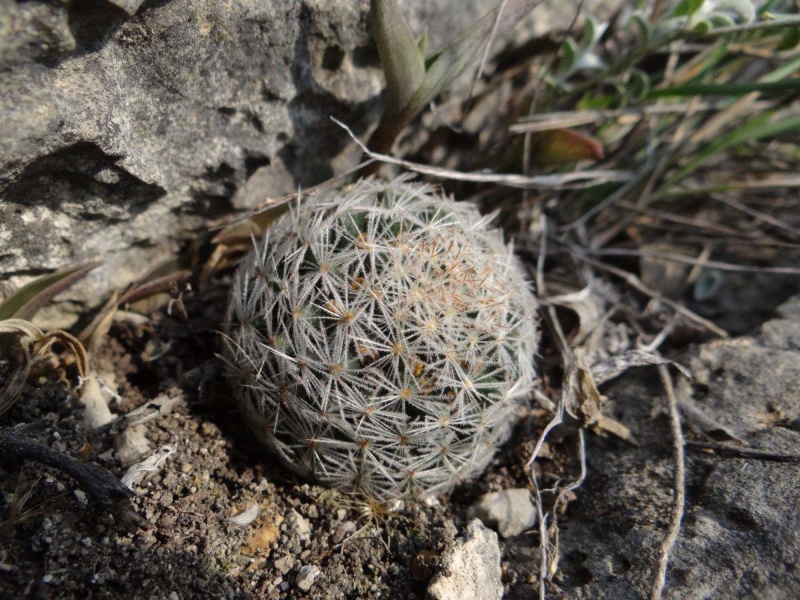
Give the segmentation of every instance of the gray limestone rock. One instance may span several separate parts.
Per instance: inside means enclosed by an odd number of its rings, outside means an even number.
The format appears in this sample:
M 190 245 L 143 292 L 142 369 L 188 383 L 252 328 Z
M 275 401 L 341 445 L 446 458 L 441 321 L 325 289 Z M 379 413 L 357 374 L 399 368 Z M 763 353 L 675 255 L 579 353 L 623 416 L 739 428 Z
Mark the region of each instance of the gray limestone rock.
M 500 551 L 497 535 L 486 527 L 476 518 L 469 523 L 464 537 L 457 539 L 454 546 L 442 556 L 441 570 L 431 581 L 427 590 L 430 597 L 436 600 L 499 600 L 503 595 L 502 573 L 500 563 Z
M 485 525 L 496 529 L 503 538 L 513 537 L 531 528 L 537 522 L 537 511 L 531 499 L 531 492 L 523 487 L 484 494 L 468 511 L 468 517 L 480 519 Z
M 692 368 L 694 381 L 675 380 L 679 402 L 689 397 L 704 417 L 700 430 L 715 422 L 720 426 L 710 433 L 725 440 L 727 430 L 735 431 L 743 442 L 727 441 L 730 446 L 772 454 L 771 458 L 687 448 L 686 503 L 680 534 L 671 554 L 663 598 L 787 599 L 800 597 L 800 497 L 798 453 L 800 443 L 800 296 L 778 308 L 778 318 L 764 324 L 755 337 L 715 341 L 702 344 L 678 361 Z M 631 600 L 649 596 L 659 547 L 665 535 L 673 499 L 674 466 L 668 422 L 659 408 L 664 406 L 658 378 L 643 370 L 602 389 L 611 401 L 606 410 L 632 429 L 639 448 L 587 435 L 588 476 L 560 525 L 558 573 L 554 582 L 569 599 L 609 598 Z M 529 598 L 536 590 L 521 578 L 538 560 L 537 549 L 521 537 L 508 540 L 504 546 L 508 576 L 513 582 L 507 598 Z M 683 426 L 688 439 L 703 440 L 702 434 L 693 432 L 695 419 L 692 413 L 684 416 Z
M 0 200 L 0 273 L 15 286 L 45 271 L 102 257 L 106 263 L 63 297 L 84 305 L 97 303 L 102 294 L 152 270 L 166 257 L 221 217 L 257 206 L 261 201 L 316 184 L 354 165 L 360 153 L 330 117 L 347 122 L 362 138 L 378 118 L 382 80 L 377 52 L 368 32 L 368 0 L 276 0 L 262 3 L 239 0 L 94 0 L 74 3 L 35 0 L 0 4 Z M 439 1 L 407 0 L 403 2 L 414 32 L 428 31 L 432 49 L 465 28 L 496 4 L 493 0 Z

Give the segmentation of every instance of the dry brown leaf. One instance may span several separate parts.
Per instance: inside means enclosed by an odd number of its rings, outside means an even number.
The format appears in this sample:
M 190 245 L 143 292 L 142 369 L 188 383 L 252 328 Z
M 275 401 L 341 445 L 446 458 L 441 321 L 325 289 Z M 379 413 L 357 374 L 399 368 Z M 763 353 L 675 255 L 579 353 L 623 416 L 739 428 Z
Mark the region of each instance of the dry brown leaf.
M 591 366 L 591 370 L 597 385 L 601 385 L 617 377 L 631 367 L 668 364 L 673 366 L 681 372 L 687 379 L 691 379 L 691 372 L 686 368 L 675 362 L 658 355 L 640 350 L 631 350 L 598 362 Z
M 600 406 L 602 402 L 602 397 L 597 389 L 592 372 L 589 367 L 585 352 L 582 348 L 575 348 L 574 353 L 574 361 L 567 378 L 569 391 L 565 396 L 565 408 L 569 414 L 584 426 L 594 425 L 600 416 Z

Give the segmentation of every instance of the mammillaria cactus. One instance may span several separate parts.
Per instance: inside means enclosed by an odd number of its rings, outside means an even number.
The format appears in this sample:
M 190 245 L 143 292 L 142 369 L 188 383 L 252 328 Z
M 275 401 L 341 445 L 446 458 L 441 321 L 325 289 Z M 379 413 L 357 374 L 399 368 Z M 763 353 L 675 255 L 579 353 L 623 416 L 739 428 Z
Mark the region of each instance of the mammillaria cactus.
M 507 439 L 520 406 L 526 403 L 534 377 L 533 358 L 537 348 L 536 303 L 514 254 L 472 204 L 457 203 L 426 186 L 400 178 L 390 183 L 367 179 L 342 192 L 323 193 L 301 205 L 275 223 L 239 268 L 231 294 L 225 361 L 238 399 L 256 434 L 293 470 L 325 484 L 381 500 L 443 492 L 483 471 L 499 445 Z

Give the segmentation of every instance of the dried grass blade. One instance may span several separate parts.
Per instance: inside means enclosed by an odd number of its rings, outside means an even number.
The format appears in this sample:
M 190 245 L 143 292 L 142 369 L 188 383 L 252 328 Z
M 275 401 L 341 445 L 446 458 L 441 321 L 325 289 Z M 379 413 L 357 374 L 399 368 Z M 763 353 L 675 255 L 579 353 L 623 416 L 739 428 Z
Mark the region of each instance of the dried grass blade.
M 100 265 L 103 261 L 93 261 L 88 263 L 58 271 L 41 277 L 29 283 L 5 300 L 0 306 L 0 320 L 8 319 L 13 317 L 29 320 L 48 302 L 53 298 L 70 287 Z
M 602 250 L 586 250 L 587 254 L 598 256 L 629 256 L 654 258 L 660 260 L 693 265 L 725 271 L 759 273 L 778 275 L 800 275 L 800 267 L 772 267 L 734 264 L 727 262 L 697 258 L 670 253 L 618 248 L 610 248 Z
M 676 464 L 675 473 L 675 495 L 670 524 L 666 537 L 661 546 L 659 560 L 650 596 L 651 600 L 660 600 L 666 581 L 666 573 L 670 553 L 679 534 L 685 506 L 685 445 L 677 402 L 671 378 L 666 365 L 659 365 L 659 372 L 664 386 L 672 426 L 674 455 Z
M 730 337 L 726 331 L 707 319 L 703 318 L 679 303 L 671 300 L 644 285 L 634 274 L 590 258 L 586 255 L 579 257 L 586 263 L 611 273 L 625 281 L 629 285 L 635 289 L 657 301 L 669 307 L 689 320 L 714 333 L 724 339 Z
M 704 148 L 699 150 L 688 164 L 680 169 L 667 180 L 663 187 L 672 186 L 684 179 L 713 157 L 730 148 L 746 142 L 759 140 L 800 130 L 800 114 L 790 114 L 772 119 L 776 114 L 772 113 L 766 113 L 753 118 L 735 130 L 710 143 Z

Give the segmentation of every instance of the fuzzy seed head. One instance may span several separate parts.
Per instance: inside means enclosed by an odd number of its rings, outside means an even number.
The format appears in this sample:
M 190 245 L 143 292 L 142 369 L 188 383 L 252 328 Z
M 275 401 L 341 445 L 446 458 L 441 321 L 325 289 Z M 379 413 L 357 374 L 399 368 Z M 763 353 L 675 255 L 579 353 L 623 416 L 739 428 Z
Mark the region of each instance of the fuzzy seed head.
M 401 178 L 390 183 L 367 179 L 342 192 L 323 194 L 301 205 L 274 224 L 240 267 L 230 296 L 225 362 L 238 400 L 257 435 L 294 471 L 328 485 L 382 500 L 444 492 L 483 471 L 499 445 L 507 439 L 521 405 L 526 403 L 534 378 L 533 358 L 537 349 L 536 300 L 511 249 L 471 204 L 454 202 L 426 186 Z

